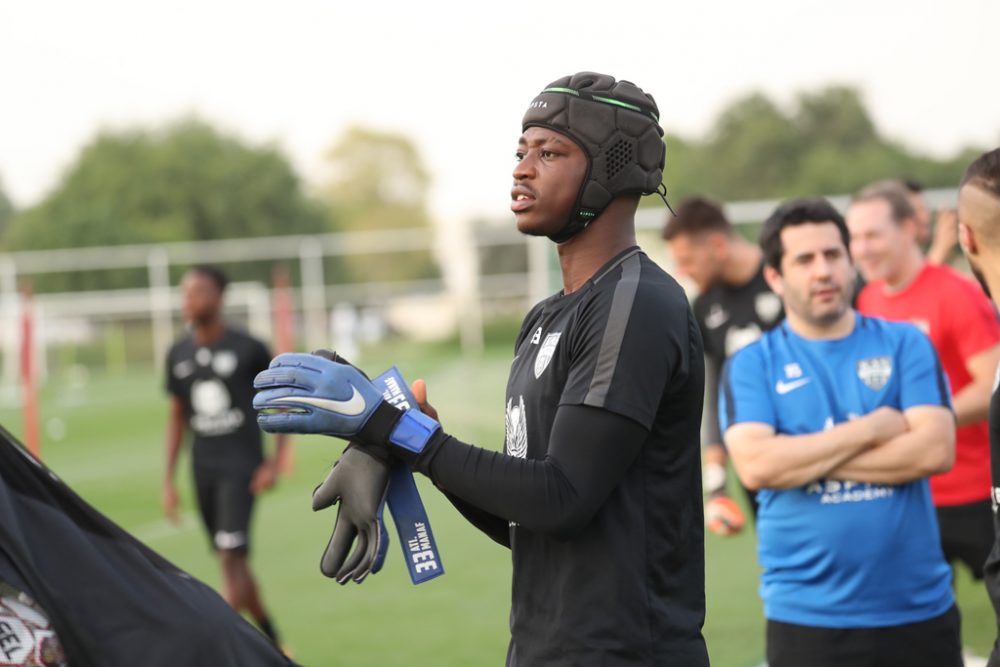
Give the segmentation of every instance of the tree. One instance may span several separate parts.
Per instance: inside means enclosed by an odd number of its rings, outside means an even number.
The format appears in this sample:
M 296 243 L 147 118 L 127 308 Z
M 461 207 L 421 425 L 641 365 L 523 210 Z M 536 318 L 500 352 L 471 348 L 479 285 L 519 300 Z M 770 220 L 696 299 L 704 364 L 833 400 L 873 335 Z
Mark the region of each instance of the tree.
M 285 156 L 274 146 L 252 146 L 201 121 L 189 118 L 174 122 L 159 130 L 135 129 L 101 132 L 83 150 L 47 199 L 16 216 L 4 239 L 8 250 L 60 248 L 158 242 L 206 240 L 329 231 L 320 205 L 304 196 L 301 183 Z M 109 280 L 98 275 L 74 279 L 72 287 L 110 287 L 123 283 L 123 278 Z M 60 288 L 57 281 L 51 281 L 50 288 Z
M 348 129 L 326 155 L 329 177 L 321 190 L 321 195 L 335 217 L 339 228 L 346 231 L 413 228 L 431 230 L 426 201 L 430 179 L 414 143 L 402 135 L 356 126 Z M 394 280 L 428 278 L 439 274 L 429 250 L 410 253 L 395 253 L 377 258 L 365 257 L 350 257 L 347 262 L 351 275 L 358 280 Z
M 725 200 L 773 198 L 850 193 L 875 180 L 894 177 L 913 177 L 930 187 L 955 187 L 975 150 L 967 147 L 950 159 L 940 160 L 926 156 L 882 135 L 872 119 L 858 90 L 847 86 L 830 86 L 819 90 L 798 94 L 792 111 L 786 113 L 766 96 L 756 93 L 737 99 L 723 110 L 704 139 L 674 137 L 667 133 L 667 164 L 665 182 L 674 199 L 694 194 L 705 194 Z
M 2 179 L 0 179 L 0 238 L 4 234 L 14 214 L 15 210 L 13 204 L 7 196 L 2 186 Z

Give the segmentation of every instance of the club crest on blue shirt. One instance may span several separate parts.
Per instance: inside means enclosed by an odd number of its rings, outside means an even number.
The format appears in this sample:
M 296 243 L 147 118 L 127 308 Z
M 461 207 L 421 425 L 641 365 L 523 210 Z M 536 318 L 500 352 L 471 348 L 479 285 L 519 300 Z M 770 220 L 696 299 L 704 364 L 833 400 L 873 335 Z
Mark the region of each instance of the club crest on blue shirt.
M 561 336 L 561 332 L 547 334 L 537 353 L 534 365 L 534 375 L 537 380 L 548 366 L 554 353 L 556 347 Z
M 890 356 L 880 356 L 861 360 L 857 362 L 857 373 L 859 378 L 870 388 L 875 391 L 882 389 L 888 381 L 892 373 L 892 362 Z

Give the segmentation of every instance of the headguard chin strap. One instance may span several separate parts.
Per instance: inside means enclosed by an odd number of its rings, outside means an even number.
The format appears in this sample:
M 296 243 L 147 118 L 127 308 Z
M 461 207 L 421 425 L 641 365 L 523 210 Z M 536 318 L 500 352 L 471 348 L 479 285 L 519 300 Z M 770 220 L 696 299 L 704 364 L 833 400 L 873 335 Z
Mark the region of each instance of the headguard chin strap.
M 662 130 L 658 122 L 659 112 L 653 97 L 628 81 L 617 81 L 611 76 L 590 72 L 582 72 L 554 81 L 532 101 L 522 120 L 522 131 L 534 126 L 547 128 L 569 137 L 583 149 L 588 161 L 588 168 L 567 224 L 549 239 L 557 243 L 563 243 L 582 231 L 601 214 L 614 198 L 626 194 L 652 194 L 661 188 L 665 154 Z

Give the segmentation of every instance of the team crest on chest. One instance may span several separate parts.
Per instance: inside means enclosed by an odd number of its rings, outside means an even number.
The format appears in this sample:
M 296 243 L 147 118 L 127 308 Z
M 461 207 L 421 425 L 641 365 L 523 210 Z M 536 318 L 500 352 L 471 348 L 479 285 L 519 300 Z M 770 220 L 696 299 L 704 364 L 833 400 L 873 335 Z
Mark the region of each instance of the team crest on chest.
M 519 458 L 526 458 L 527 446 L 527 426 L 523 396 L 520 395 L 518 405 L 512 405 L 513 398 L 509 398 L 506 406 L 505 425 L 505 450 L 508 455 Z
M 215 353 L 212 360 L 212 367 L 215 373 L 221 377 L 228 377 L 235 371 L 238 361 L 236 354 L 232 351 L 228 350 L 220 350 Z
M 883 388 L 891 376 L 892 372 L 892 364 L 890 356 L 881 356 L 860 360 L 857 364 L 857 373 L 859 378 L 871 389 L 877 391 Z
M 782 307 L 782 303 L 779 297 L 775 294 L 771 292 L 763 292 L 755 296 L 755 309 L 756 313 L 762 322 L 769 324 L 775 321 L 781 312 Z
M 561 332 L 551 333 L 546 336 L 539 349 L 536 356 L 534 366 L 534 375 L 537 380 L 548 366 L 554 353 L 556 347 L 561 336 Z

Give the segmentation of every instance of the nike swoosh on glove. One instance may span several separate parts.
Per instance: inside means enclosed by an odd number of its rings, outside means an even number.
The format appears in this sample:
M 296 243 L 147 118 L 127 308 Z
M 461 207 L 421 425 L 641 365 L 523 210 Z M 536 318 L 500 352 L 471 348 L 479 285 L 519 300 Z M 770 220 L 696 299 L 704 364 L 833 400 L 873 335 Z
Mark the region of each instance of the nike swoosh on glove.
M 388 548 L 389 538 L 382 520 L 382 511 L 388 489 L 389 471 L 387 460 L 372 455 L 363 447 L 352 443 L 344 452 L 327 477 L 313 492 L 312 507 L 315 512 L 340 503 L 331 537 L 321 559 L 320 570 L 325 576 L 335 578 L 342 586 L 350 580 L 361 583 L 368 574 L 375 574 L 381 569 Z
M 255 377 L 254 386 L 258 391 L 253 400 L 253 408 L 258 411 L 257 421 L 260 427 L 267 432 L 278 433 L 288 432 L 297 433 L 324 434 L 350 438 L 360 433 L 384 401 L 381 394 L 361 371 L 335 355 L 333 360 L 325 354 L 283 353 L 274 358 L 269 367 Z M 387 405 L 395 413 L 389 417 L 398 416 L 399 411 Z

